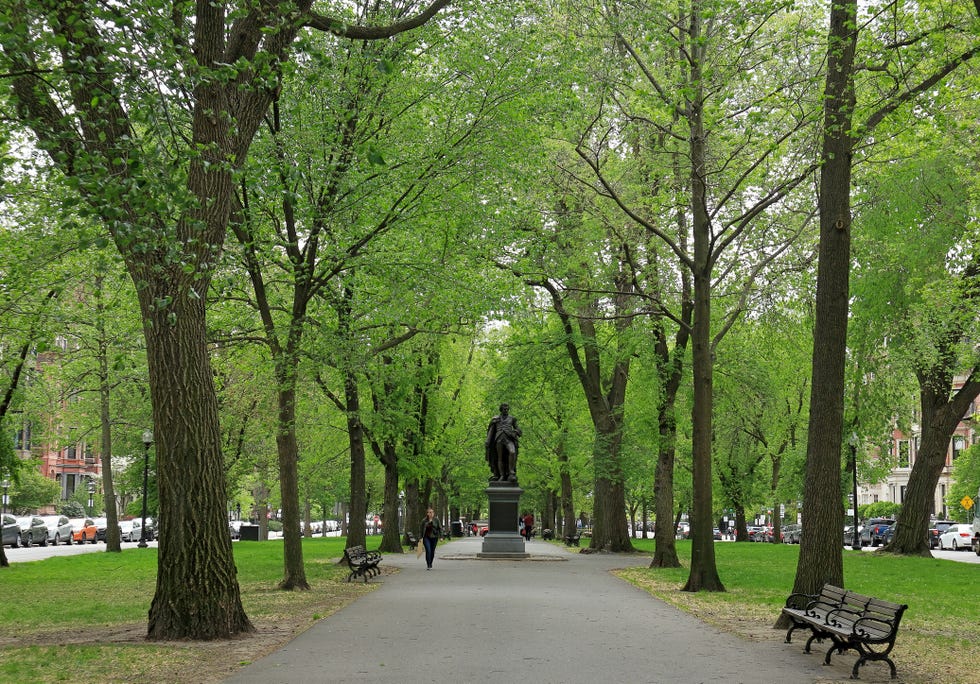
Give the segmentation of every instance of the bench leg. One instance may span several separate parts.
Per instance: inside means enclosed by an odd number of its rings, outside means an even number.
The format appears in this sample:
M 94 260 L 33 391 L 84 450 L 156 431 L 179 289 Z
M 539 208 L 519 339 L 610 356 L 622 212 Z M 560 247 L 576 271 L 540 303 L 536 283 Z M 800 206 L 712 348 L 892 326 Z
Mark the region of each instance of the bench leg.
M 864 665 L 869 661 L 883 661 L 887 663 L 890 669 L 890 679 L 897 679 L 897 669 L 894 663 L 888 655 L 872 652 L 867 652 L 862 649 L 858 649 L 861 653 L 860 657 L 854 665 L 850 679 L 859 679 L 859 668 Z
M 823 637 L 816 633 L 812 633 L 808 639 L 805 645 L 804 649 L 804 653 L 811 653 L 811 645 L 813 641 L 817 641 L 822 643 Z

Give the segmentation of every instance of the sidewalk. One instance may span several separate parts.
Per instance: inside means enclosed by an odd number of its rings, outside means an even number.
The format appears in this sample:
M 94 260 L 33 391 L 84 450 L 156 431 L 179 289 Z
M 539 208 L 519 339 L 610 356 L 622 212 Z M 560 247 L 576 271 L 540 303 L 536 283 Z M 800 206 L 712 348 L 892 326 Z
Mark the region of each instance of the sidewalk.
M 608 554 L 580 555 L 542 541 L 527 543 L 530 560 L 478 560 L 482 539 L 466 538 L 439 545 L 433 570 L 426 571 L 424 561 L 411 554 L 385 556 L 383 564 L 402 568 L 399 573 L 370 580 L 384 586 L 318 623 L 278 651 L 247 666 L 227 681 L 236 684 L 298 684 L 310 682 L 455 683 L 603 684 L 609 682 L 672 684 L 715 682 L 754 684 L 804 684 L 848 681 L 853 658 L 839 655 L 830 667 L 822 666 L 824 645 L 805 656 L 801 643 L 783 644 L 783 633 L 773 629 L 771 638 L 755 643 L 714 629 L 611 575 L 609 569 L 649 564 L 649 557 Z M 862 682 L 888 681 L 888 667 L 862 667 Z

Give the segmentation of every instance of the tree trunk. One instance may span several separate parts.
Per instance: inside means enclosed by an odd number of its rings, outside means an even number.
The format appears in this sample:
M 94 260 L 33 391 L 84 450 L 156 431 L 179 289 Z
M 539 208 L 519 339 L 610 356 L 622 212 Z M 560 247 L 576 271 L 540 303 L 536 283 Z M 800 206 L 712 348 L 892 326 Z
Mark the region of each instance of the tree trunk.
M 227 527 L 224 470 L 217 402 L 206 339 L 204 300 L 183 296 L 173 297 L 165 308 L 158 303 L 169 295 L 169 280 L 159 287 L 160 277 L 148 274 L 145 279 L 136 278 L 144 321 L 153 412 L 159 499 L 159 547 L 156 591 L 149 611 L 148 638 L 164 640 L 185 639 L 209 640 L 226 638 L 254 630 L 241 605 L 230 536 Z
M 712 531 L 712 474 L 713 350 L 711 346 L 711 283 L 713 264 L 711 237 L 711 220 L 707 208 L 707 142 L 705 130 L 703 106 L 704 99 L 701 60 L 704 56 L 701 30 L 702 8 L 692 6 L 689 38 L 693 51 L 691 63 L 690 83 L 694 85 L 694 94 L 688 105 L 692 228 L 693 246 L 693 305 L 691 338 L 693 383 L 692 430 L 693 492 L 691 530 L 692 552 L 690 573 L 684 591 L 725 591 L 717 572 Z
M 625 487 L 620 463 L 622 435 L 621 403 L 616 409 L 606 409 L 598 417 L 596 424 L 596 437 L 593 450 L 594 482 L 595 489 L 592 536 L 589 549 L 594 551 L 629 552 L 634 550 L 627 527 Z
M 310 586 L 305 575 L 302 548 L 301 520 L 299 506 L 298 465 L 298 447 L 295 428 L 295 367 L 278 369 L 277 374 L 280 385 L 278 395 L 278 422 L 276 438 L 279 468 L 283 532 L 284 560 L 284 576 L 278 586 L 284 590 L 309 590 Z M 279 364 L 289 364 L 288 359 L 280 359 Z
M 381 543 L 378 550 L 393 553 L 403 553 L 403 548 L 398 527 L 399 491 L 399 477 L 397 463 L 397 456 L 394 444 L 386 443 L 383 448 L 383 453 L 380 458 L 384 471 L 384 494 L 382 516 L 383 526 Z
M 350 506 L 346 548 L 366 545 L 365 517 L 367 512 L 366 489 L 366 472 L 364 435 L 360 417 L 359 394 L 356 377 L 352 371 L 347 371 L 345 378 L 345 398 L 347 425 L 350 445 Z
M 654 485 L 655 499 L 655 518 L 658 522 L 670 520 L 673 513 L 674 497 L 674 474 L 676 451 L 676 398 L 682 377 L 683 365 L 683 356 L 689 340 L 689 330 L 693 309 L 690 293 L 690 278 L 686 272 L 682 276 L 683 286 L 681 322 L 676 335 L 673 350 L 669 347 L 662 327 L 658 327 L 655 350 L 661 386 L 661 396 L 658 405 L 658 421 L 659 443 Z M 670 568 L 681 567 L 676 549 L 675 526 L 667 530 L 666 524 L 656 524 L 654 533 L 655 549 L 649 568 L 659 567 Z M 678 222 L 681 228 L 684 220 L 679 217 Z
M 850 195 L 853 141 L 851 134 L 854 104 L 854 62 L 857 37 L 856 18 L 857 0 L 833 0 L 828 41 L 828 62 L 825 92 L 825 117 L 818 204 L 820 228 L 810 410 L 802 512 L 802 536 L 793 592 L 817 593 L 825 582 L 843 587 L 843 570 L 841 532 L 843 528 L 843 506 L 841 494 L 841 459 L 843 420 L 844 374 L 847 338 L 851 224 Z
M 703 267 L 696 270 L 694 276 L 694 324 L 691 338 L 694 394 L 692 412 L 693 500 L 691 514 L 691 531 L 692 551 L 690 572 L 684 591 L 725 591 L 717 571 L 713 536 L 712 497 L 712 416 L 713 407 L 712 386 L 712 355 L 710 347 L 710 269 Z M 707 232 L 695 229 L 695 261 L 699 262 L 698 255 L 701 250 L 707 250 Z
M 112 471 L 112 426 L 110 406 L 111 395 L 108 358 L 109 352 L 109 345 L 105 327 L 105 304 L 103 296 L 104 277 L 100 275 L 95 278 L 96 301 L 95 324 L 98 346 L 100 413 L 100 462 L 102 473 L 103 498 L 107 521 L 105 542 L 107 552 L 121 552 L 120 528 L 118 524 L 118 508 L 116 504 Z
M 649 567 L 654 568 L 660 567 L 669 568 L 681 567 L 676 549 L 675 536 L 676 527 L 670 527 L 669 522 L 672 518 L 673 510 L 674 446 L 672 441 L 669 445 L 664 443 L 662 434 L 655 474 L 655 518 L 656 522 L 654 532 L 655 550 Z
M 744 507 L 740 505 L 736 505 L 735 510 L 735 533 L 736 541 L 748 541 L 747 526 L 747 522 Z

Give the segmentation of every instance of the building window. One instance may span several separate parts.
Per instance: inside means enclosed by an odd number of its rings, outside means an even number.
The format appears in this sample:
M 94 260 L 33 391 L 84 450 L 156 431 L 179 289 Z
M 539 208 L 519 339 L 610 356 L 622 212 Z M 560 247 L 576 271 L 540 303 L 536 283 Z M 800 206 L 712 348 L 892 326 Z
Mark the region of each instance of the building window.
M 952 445 L 952 460 L 956 460 L 960 454 L 965 448 L 965 437 L 959 435 L 953 436 Z
M 909 440 L 899 440 L 898 445 L 898 467 L 903 468 L 910 468 L 910 445 Z

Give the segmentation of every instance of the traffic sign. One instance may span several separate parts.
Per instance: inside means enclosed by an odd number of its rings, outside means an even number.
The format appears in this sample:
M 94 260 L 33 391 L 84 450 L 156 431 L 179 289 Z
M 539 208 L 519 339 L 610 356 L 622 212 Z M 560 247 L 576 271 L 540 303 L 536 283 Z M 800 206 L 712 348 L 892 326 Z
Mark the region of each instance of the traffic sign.
M 964 509 L 968 510 L 972 508 L 975 503 L 971 497 L 967 495 L 963 497 L 960 502 Z

